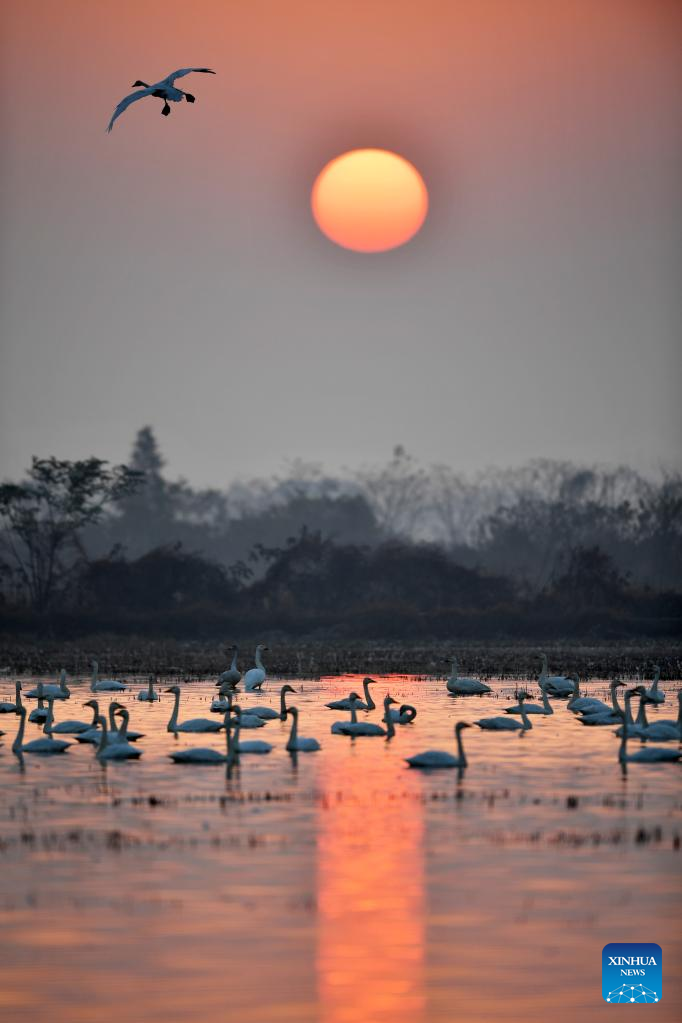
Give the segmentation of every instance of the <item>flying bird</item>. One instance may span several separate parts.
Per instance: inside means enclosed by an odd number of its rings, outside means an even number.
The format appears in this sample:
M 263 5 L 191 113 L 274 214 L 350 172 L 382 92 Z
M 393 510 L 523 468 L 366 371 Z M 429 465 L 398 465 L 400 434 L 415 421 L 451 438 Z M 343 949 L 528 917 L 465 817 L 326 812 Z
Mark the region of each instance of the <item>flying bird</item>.
M 164 79 L 150 86 L 139 79 L 133 84 L 133 88 L 141 87 L 139 91 L 130 94 L 117 105 L 107 128 L 107 132 L 111 132 L 114 122 L 133 102 L 147 96 L 151 96 L 163 99 L 164 105 L 161 112 L 166 117 L 170 112 L 169 102 L 180 102 L 183 98 L 190 103 L 194 103 L 196 99 L 193 95 L 175 87 L 174 83 L 176 79 L 195 72 L 216 74 L 216 72 L 207 68 L 190 67 L 174 71 Z

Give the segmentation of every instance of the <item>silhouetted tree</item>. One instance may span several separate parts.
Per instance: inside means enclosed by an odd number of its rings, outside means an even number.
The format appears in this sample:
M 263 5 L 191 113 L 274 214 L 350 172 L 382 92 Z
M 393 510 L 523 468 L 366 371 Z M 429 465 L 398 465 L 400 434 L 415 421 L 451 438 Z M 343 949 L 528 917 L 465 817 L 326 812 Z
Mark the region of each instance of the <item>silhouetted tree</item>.
M 51 458 L 44 459 L 33 458 L 26 480 L 19 484 L 7 483 L 0 486 L 0 518 L 4 527 L 2 542 L 35 610 L 42 613 L 48 608 L 56 590 L 63 581 L 78 551 L 79 532 L 86 526 L 94 524 L 100 519 L 106 506 L 133 492 L 140 482 L 141 474 L 123 464 L 108 470 L 106 462 L 95 458 L 72 462 Z M 67 560 L 69 550 L 72 556 Z

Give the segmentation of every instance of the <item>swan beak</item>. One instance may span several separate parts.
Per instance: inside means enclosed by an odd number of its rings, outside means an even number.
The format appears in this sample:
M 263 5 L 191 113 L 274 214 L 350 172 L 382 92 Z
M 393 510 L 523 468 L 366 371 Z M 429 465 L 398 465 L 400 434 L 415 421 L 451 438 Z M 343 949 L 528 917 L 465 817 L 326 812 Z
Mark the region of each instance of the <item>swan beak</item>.
M 169 693 L 174 691 L 176 687 L 170 687 L 163 691 Z

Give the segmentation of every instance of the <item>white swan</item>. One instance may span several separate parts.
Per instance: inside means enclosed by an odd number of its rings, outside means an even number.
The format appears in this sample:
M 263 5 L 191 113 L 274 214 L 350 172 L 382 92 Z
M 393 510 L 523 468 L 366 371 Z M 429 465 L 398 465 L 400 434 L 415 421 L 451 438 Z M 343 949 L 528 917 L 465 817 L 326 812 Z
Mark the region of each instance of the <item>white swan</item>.
M 101 731 L 99 727 L 99 720 L 100 714 L 98 701 L 94 699 L 88 701 L 83 705 L 92 708 L 93 712 L 93 724 L 87 732 L 77 733 L 75 737 L 79 743 L 91 743 L 97 745 L 101 739 Z
M 6 701 L 0 702 L 0 713 L 19 713 L 22 706 L 22 697 L 21 699 L 22 686 L 21 682 L 17 680 L 15 683 L 15 702 Z
M 228 682 L 219 689 L 220 699 L 213 699 L 211 705 L 210 709 L 212 713 L 223 712 L 232 710 L 234 695 L 234 691 Z M 241 716 L 241 728 L 246 729 L 253 729 L 260 728 L 265 726 L 265 718 L 257 715 L 251 709 L 244 711 Z M 273 711 L 274 717 L 279 718 L 279 714 Z
M 646 719 L 646 714 L 644 710 L 644 704 L 648 699 L 645 694 L 642 701 L 643 719 L 642 725 L 639 735 L 646 740 L 652 739 L 656 741 L 682 741 L 682 690 L 677 692 L 678 706 L 678 716 L 676 720 L 670 719 L 660 719 L 649 723 Z
M 388 710 L 388 715 L 394 724 L 406 725 L 412 723 L 415 719 L 417 715 L 417 711 L 415 707 L 407 704 L 402 704 L 398 710 L 392 708 Z
M 646 701 L 645 688 L 642 686 L 637 686 L 632 692 L 639 694 L 640 698 L 639 708 L 637 719 L 633 720 L 630 700 L 625 703 L 625 714 L 628 721 L 617 728 L 615 733 L 617 737 L 621 737 L 626 727 L 628 731 L 628 738 L 638 737 L 644 739 L 648 724 L 645 707 Z
M 42 692 L 43 683 L 39 682 L 37 687 L 38 691 L 38 705 L 30 713 L 28 718 L 29 722 L 38 723 L 43 724 L 47 718 L 48 711 L 44 704 L 44 696 Z
M 573 680 L 565 676 L 550 676 L 547 674 L 548 670 L 548 663 L 546 655 L 542 652 L 539 655 L 542 661 L 541 674 L 540 672 L 539 684 L 545 687 L 550 695 L 565 697 L 572 695 L 574 690 Z
M 525 731 L 532 728 L 532 723 L 527 715 L 525 711 L 524 703 L 530 694 L 521 691 L 518 696 L 522 724 L 510 717 L 506 716 L 499 716 L 480 719 L 474 722 L 478 726 L 482 729 L 487 730 L 505 730 L 503 731 L 518 730 Z
M 286 700 L 286 692 L 295 693 L 295 688 L 286 683 L 280 690 L 280 708 L 279 712 L 268 706 L 258 706 L 248 707 L 244 713 L 261 718 L 263 720 L 273 720 L 278 719 L 282 721 L 286 720 L 287 713 Z
M 209 709 L 213 713 L 224 713 L 231 710 L 233 699 L 233 688 L 228 682 L 220 687 L 218 697 L 213 698 Z
M 590 726 L 607 726 L 620 723 L 621 719 L 623 713 L 617 700 L 616 689 L 625 685 L 620 680 L 614 680 L 609 685 L 611 695 L 612 707 L 605 706 L 604 710 L 598 710 L 593 713 L 584 713 L 578 719 L 583 725 Z
M 223 723 L 219 721 L 202 718 L 190 719 L 182 723 L 178 723 L 178 716 L 180 700 L 180 687 L 176 685 L 164 690 L 174 694 L 174 707 L 171 716 L 167 725 L 167 731 L 172 732 L 219 732 L 223 727 Z
M 96 726 L 97 719 L 95 714 L 91 722 L 87 722 L 71 719 L 63 721 L 57 724 L 53 724 L 52 715 L 53 710 L 52 703 L 53 698 L 48 697 L 48 713 L 45 725 L 45 731 L 51 734 L 81 734 L 87 732 Z
M 271 744 L 261 740 L 250 740 L 240 741 L 239 736 L 241 725 L 241 708 L 236 704 L 232 709 L 236 716 L 235 723 L 230 729 L 232 749 L 235 754 L 267 754 L 271 752 L 273 748 Z
M 220 687 L 227 684 L 234 690 L 241 680 L 242 675 L 237 666 L 238 652 L 238 646 L 232 645 L 233 654 L 230 668 L 221 673 L 218 677 L 218 681 L 216 684 Z
M 458 662 L 456 657 L 452 657 L 452 674 L 448 679 L 446 685 L 449 692 L 454 695 L 473 695 L 491 692 L 491 687 L 477 679 L 460 677 L 458 675 Z
M 100 714 L 98 720 L 101 731 L 100 741 L 95 754 L 98 760 L 139 759 L 143 751 L 128 742 L 119 740 L 109 741 L 109 734 L 105 717 Z M 119 711 L 124 719 L 124 726 L 127 726 L 128 712 L 124 707 Z
M 70 691 L 66 683 L 66 670 L 61 668 L 59 685 L 42 683 L 42 693 L 44 698 L 51 696 L 56 700 L 66 700 L 70 698 Z M 36 698 L 40 695 L 38 686 L 26 693 L 27 698 Z
M 645 747 L 632 754 L 627 754 L 628 727 L 626 714 L 622 714 L 624 728 L 619 749 L 619 759 L 622 765 L 632 762 L 639 763 L 670 762 L 679 761 L 682 756 L 681 751 L 660 747 Z M 632 690 L 625 693 L 626 706 L 636 690 Z
M 298 737 L 298 708 L 292 706 L 288 708 L 287 713 L 292 716 L 292 725 L 290 734 L 286 746 L 286 750 L 290 752 L 306 752 L 317 751 L 321 749 L 320 743 L 314 738 Z
M 167 755 L 176 763 L 192 763 L 207 764 L 228 763 L 235 758 L 233 752 L 231 756 L 230 739 L 230 732 L 232 725 L 230 721 L 230 708 L 224 713 L 223 725 L 226 735 L 226 750 L 225 755 L 211 748 L 203 748 L 197 747 L 173 752 Z
M 544 686 L 540 686 L 542 701 L 542 705 L 524 703 L 523 708 L 526 714 L 537 714 L 546 716 L 554 714 L 553 708 L 550 703 Z M 506 709 L 504 713 L 516 715 L 521 714 L 521 704 L 518 704 Z
M 383 736 L 390 740 L 395 734 L 394 723 L 388 714 L 389 706 L 397 702 L 390 695 L 386 696 L 383 702 L 384 708 L 384 714 L 383 721 L 387 724 L 385 728 L 375 723 L 365 721 L 357 722 L 356 705 L 360 698 L 356 694 L 351 694 L 357 697 L 351 708 L 351 721 L 335 722 L 330 729 L 335 734 L 340 734 L 353 737 L 368 737 Z
M 119 681 L 110 679 L 98 680 L 98 661 L 94 660 L 92 662 L 93 671 L 91 680 L 90 691 L 95 693 L 98 692 L 114 692 L 123 691 L 128 688 L 125 684 Z
M 576 673 L 569 677 L 573 680 L 573 695 L 569 700 L 567 704 L 567 708 L 576 713 L 588 713 L 607 712 L 611 709 L 605 702 L 596 698 L 590 698 L 581 696 L 579 686 L 579 675 Z
M 161 698 L 154 688 L 154 676 L 150 674 L 148 682 L 148 688 L 145 690 L 141 690 L 137 695 L 137 700 L 144 702 L 156 702 Z
M 244 676 L 244 687 L 246 691 L 251 691 L 260 690 L 266 679 L 266 671 L 261 659 L 262 652 L 269 649 L 266 645 L 259 644 L 256 649 L 255 654 L 255 667 L 246 672 Z
M 19 756 L 24 753 L 47 754 L 64 753 L 72 744 L 66 741 L 53 739 L 48 735 L 24 744 L 23 740 L 26 720 L 26 708 L 22 706 L 17 713 L 20 718 L 19 728 L 11 748 L 13 753 Z
M 161 113 L 166 117 L 170 112 L 169 102 L 180 102 L 183 98 L 190 103 L 195 103 L 195 97 L 191 94 L 182 91 L 174 86 L 175 80 L 194 72 L 215 74 L 216 72 L 207 68 L 190 67 L 174 71 L 165 78 L 154 84 L 148 85 L 139 79 L 133 84 L 133 88 L 142 87 L 140 91 L 131 93 L 118 103 L 107 127 L 107 132 L 111 132 L 114 122 L 132 103 L 144 97 L 151 96 L 163 99 L 165 103 Z
M 428 750 L 405 759 L 406 763 L 412 768 L 432 769 L 445 768 L 463 768 L 467 766 L 467 760 L 462 743 L 461 732 L 464 728 L 471 727 L 469 723 L 461 721 L 455 725 L 455 736 L 457 744 L 458 754 L 454 756 L 448 752 L 435 750 Z
M 659 689 L 659 681 L 661 671 L 659 665 L 654 665 L 654 676 L 652 686 L 646 690 L 646 695 L 648 700 L 657 704 L 665 702 L 665 693 Z
M 369 690 L 369 685 L 376 684 L 374 679 L 367 677 L 362 682 L 365 698 L 365 703 L 358 697 L 355 704 L 357 710 L 373 710 L 376 706 Z M 330 702 L 325 705 L 328 709 L 340 710 L 351 710 L 352 704 L 351 694 L 347 697 Z

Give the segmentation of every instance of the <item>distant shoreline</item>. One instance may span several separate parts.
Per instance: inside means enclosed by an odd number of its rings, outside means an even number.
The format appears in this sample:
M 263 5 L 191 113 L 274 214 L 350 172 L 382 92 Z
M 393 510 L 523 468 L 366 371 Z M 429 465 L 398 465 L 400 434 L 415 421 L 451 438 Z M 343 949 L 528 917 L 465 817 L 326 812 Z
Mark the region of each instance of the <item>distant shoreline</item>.
M 650 676 L 653 664 L 660 665 L 662 680 L 682 679 L 682 642 L 675 640 L 636 638 L 626 641 L 530 640 L 508 641 L 398 642 L 296 641 L 265 636 L 270 649 L 264 658 L 270 679 L 286 676 L 304 679 L 347 674 L 408 674 L 429 677 L 447 677 L 449 673 L 448 657 L 456 653 L 461 674 L 487 678 L 536 679 L 539 671 L 538 649 L 547 653 L 551 673 L 577 672 L 584 680 L 620 677 L 627 681 Z M 70 675 L 89 676 L 91 659 L 98 658 L 101 673 L 128 676 L 151 673 L 190 679 L 215 676 L 229 665 L 227 647 L 234 637 L 227 635 L 224 644 L 212 642 L 188 642 L 102 635 L 69 641 L 19 639 L 0 635 L 0 665 L 6 678 L 14 674 L 55 675 L 63 666 Z M 244 671 L 253 664 L 252 642 L 240 646 L 239 666 Z

